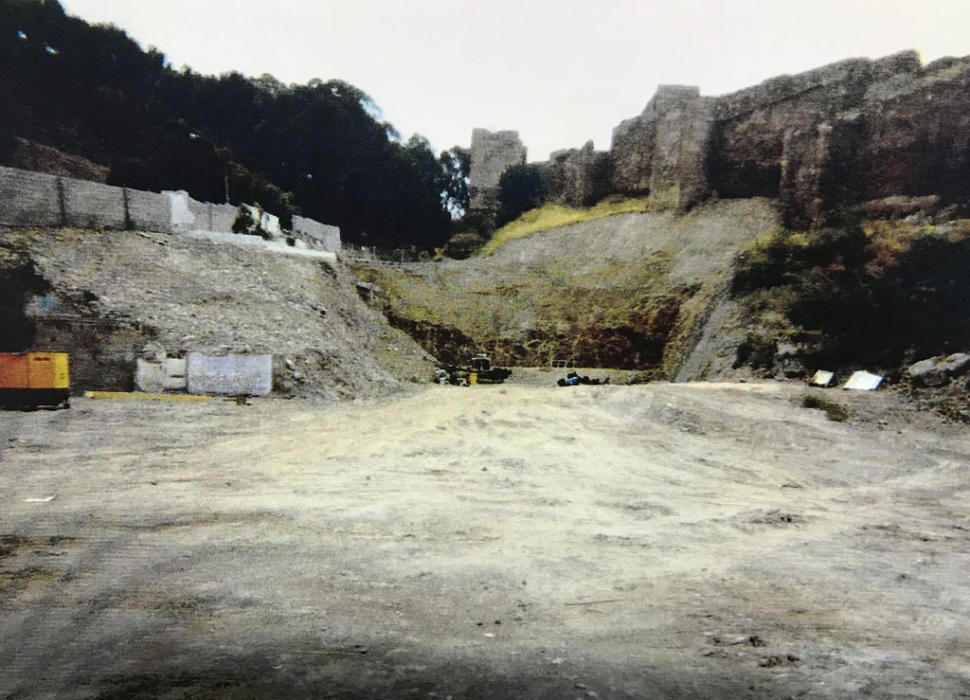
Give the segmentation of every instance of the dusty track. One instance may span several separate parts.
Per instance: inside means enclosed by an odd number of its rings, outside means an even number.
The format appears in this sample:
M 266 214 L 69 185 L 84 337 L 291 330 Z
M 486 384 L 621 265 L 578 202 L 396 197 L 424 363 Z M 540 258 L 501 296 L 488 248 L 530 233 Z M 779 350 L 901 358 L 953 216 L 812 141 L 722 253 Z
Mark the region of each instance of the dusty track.
M 836 398 L 853 403 L 854 421 L 840 425 L 798 405 L 799 386 L 750 384 L 577 387 L 436 387 L 393 402 L 316 407 L 295 401 L 174 405 L 76 401 L 73 410 L 0 416 L 0 697 L 827 697 L 970 697 L 970 507 L 967 490 L 970 437 L 883 394 Z M 24 501 L 54 495 L 47 504 Z

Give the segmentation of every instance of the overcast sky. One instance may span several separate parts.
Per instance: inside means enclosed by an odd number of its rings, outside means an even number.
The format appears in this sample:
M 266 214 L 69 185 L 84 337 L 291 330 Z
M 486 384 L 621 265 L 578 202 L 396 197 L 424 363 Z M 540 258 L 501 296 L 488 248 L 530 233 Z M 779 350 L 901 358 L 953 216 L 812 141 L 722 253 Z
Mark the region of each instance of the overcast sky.
M 659 83 L 700 85 L 703 94 L 716 95 L 750 86 L 775 75 L 798 72 L 850 57 L 879 57 L 912 47 L 928 62 L 945 55 L 970 55 L 970 0 L 429 0 L 61 0 L 65 10 L 90 22 L 112 22 L 145 47 L 153 46 L 164 52 L 173 68 L 188 65 L 200 73 L 217 74 L 234 70 L 253 77 L 269 72 L 285 83 L 304 83 L 313 78 L 345 80 L 370 94 L 405 138 L 416 132 L 426 136 L 437 150 L 469 143 L 472 128 L 518 129 L 533 161 L 545 159 L 552 150 L 579 146 L 593 138 L 598 149 L 608 150 L 613 126 L 641 111 Z

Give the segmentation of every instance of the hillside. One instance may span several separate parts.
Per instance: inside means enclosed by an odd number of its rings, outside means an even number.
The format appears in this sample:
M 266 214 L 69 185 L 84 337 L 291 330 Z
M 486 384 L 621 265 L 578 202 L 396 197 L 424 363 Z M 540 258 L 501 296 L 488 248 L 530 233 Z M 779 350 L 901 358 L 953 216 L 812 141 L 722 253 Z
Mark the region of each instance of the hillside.
M 506 243 L 492 255 L 407 268 L 357 266 L 357 275 L 381 288 L 377 303 L 392 323 L 413 335 L 427 350 L 445 362 L 456 362 L 482 347 L 504 364 L 548 365 L 551 360 L 573 358 L 581 366 L 644 370 L 654 378 L 672 378 L 685 360 L 715 303 L 726 295 L 730 285 L 733 260 L 745 244 L 778 228 L 778 216 L 769 200 L 753 199 L 713 203 L 683 216 L 671 212 L 623 214 L 538 233 Z
M 4 0 L 0 5 L 0 101 L 6 106 L 0 115 L 0 165 L 41 169 L 58 174 L 78 174 L 78 164 L 111 184 L 145 190 L 184 189 L 199 201 L 257 203 L 286 222 L 296 213 L 342 227 L 346 241 L 366 237 L 369 243 L 441 245 L 450 233 L 451 221 L 441 194 L 448 189 L 455 163 L 450 153 L 435 154 L 422 136 L 403 138 L 380 115 L 380 109 L 364 90 L 339 79 L 312 79 L 305 85 L 286 85 L 267 74 L 253 79 L 234 72 L 215 77 L 172 68 L 158 49 L 144 50 L 121 29 L 104 25 L 93 26 L 67 14 L 57 0 Z
M 274 390 L 284 395 L 333 399 L 384 395 L 431 376 L 432 362 L 407 336 L 388 326 L 383 316 L 366 307 L 357 296 L 352 278 L 343 267 L 299 256 L 266 253 L 258 249 L 159 234 L 62 230 L 46 231 L 0 231 L 0 289 L 3 293 L 7 349 L 38 348 L 71 350 L 74 388 L 131 389 L 136 357 L 182 356 L 191 351 L 274 354 Z
M 947 214 L 867 219 L 854 225 L 803 232 L 783 228 L 775 200 L 751 199 L 709 203 L 682 215 L 667 211 L 611 216 L 510 240 L 488 255 L 430 265 L 388 267 L 358 266 L 355 273 L 380 289 L 373 301 L 394 325 L 407 331 L 427 350 L 445 362 L 459 362 L 483 348 L 501 363 L 541 367 L 562 358 L 583 367 L 639 370 L 641 379 L 691 380 L 760 377 L 803 378 L 824 367 L 844 378 L 855 369 L 870 369 L 903 380 L 905 367 L 917 360 L 963 352 L 970 348 L 970 320 L 964 303 L 970 292 L 970 221 Z M 946 413 L 965 419 L 970 417 L 968 394 L 959 377 L 947 378 Z

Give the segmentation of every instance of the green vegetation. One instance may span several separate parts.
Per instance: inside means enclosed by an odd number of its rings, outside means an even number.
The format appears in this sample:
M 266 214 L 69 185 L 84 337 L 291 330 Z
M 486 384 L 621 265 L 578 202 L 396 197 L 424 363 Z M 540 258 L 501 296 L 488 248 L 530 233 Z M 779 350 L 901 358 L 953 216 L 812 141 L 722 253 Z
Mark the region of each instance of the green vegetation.
M 821 410 L 825 412 L 828 419 L 837 422 L 845 422 L 851 418 L 851 413 L 847 407 L 829 398 L 816 394 L 803 394 L 801 405 L 805 408 Z
M 620 199 L 608 198 L 589 208 L 580 209 L 553 203 L 548 203 L 540 207 L 526 212 L 515 220 L 498 229 L 481 250 L 482 254 L 489 255 L 510 241 L 552 229 L 568 226 L 609 216 L 630 213 L 641 213 L 647 211 L 647 199 Z
M 938 225 L 918 225 L 900 221 L 873 221 L 845 229 L 827 229 L 806 233 L 781 230 L 752 244 L 738 257 L 732 290 L 746 311 L 746 326 L 757 329 L 742 346 L 738 361 L 755 366 L 770 366 L 766 348 L 781 340 L 794 340 L 806 348 L 805 358 L 815 364 L 832 368 L 862 364 L 889 369 L 897 367 L 908 357 L 924 357 L 958 351 L 970 346 L 970 316 L 966 312 L 966 301 L 970 296 L 970 220 L 960 220 Z
M 390 247 L 412 244 L 428 249 L 444 243 L 452 232 L 452 215 L 459 216 L 467 205 L 467 151 L 457 148 L 435 155 L 426 140 L 417 135 L 404 142 L 365 92 L 342 81 L 312 79 L 305 85 L 284 85 L 268 74 L 252 80 L 236 72 L 212 77 L 170 67 L 159 50 L 144 51 L 120 29 L 105 25 L 92 26 L 67 14 L 57 0 L 1 0 L 0 9 L 0 93 L 0 163 L 17 166 L 18 138 L 52 147 L 109 168 L 108 183 L 146 190 L 183 189 L 202 201 L 258 204 L 286 224 L 297 213 L 340 226 L 345 240 Z
M 500 227 L 516 219 L 526 212 L 539 207 L 546 201 L 549 188 L 541 166 L 537 164 L 521 164 L 510 167 L 501 175 L 499 183 L 499 206 L 496 216 L 495 224 Z
M 411 335 L 429 352 L 445 362 L 456 362 L 485 347 L 499 364 L 542 366 L 557 358 L 573 358 L 583 366 L 640 370 L 653 379 L 669 378 L 671 366 L 668 348 L 681 349 L 680 335 L 693 327 L 681 319 L 698 287 L 672 283 L 669 276 L 675 258 L 671 251 L 661 250 L 650 255 L 624 261 L 611 260 L 579 267 L 568 257 L 530 268 L 527 275 L 517 266 L 492 268 L 492 261 L 481 260 L 467 268 L 442 268 L 422 271 L 359 267 L 357 277 L 380 287 L 383 311 L 393 324 Z

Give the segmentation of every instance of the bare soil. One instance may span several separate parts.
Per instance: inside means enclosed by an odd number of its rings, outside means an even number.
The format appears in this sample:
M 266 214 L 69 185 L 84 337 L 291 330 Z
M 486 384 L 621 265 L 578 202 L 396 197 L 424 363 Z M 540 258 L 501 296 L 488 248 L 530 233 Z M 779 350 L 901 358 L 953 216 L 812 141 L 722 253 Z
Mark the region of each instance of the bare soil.
M 0 415 L 0 698 L 306 697 L 343 698 L 785 698 L 970 698 L 970 511 L 967 470 L 970 442 L 965 426 L 944 423 L 892 394 L 825 393 L 852 413 L 848 422 L 830 422 L 823 411 L 801 408 L 802 386 L 777 383 L 554 387 L 537 372 L 519 384 L 465 388 L 433 386 L 403 398 L 322 406 L 295 399 L 194 404 L 75 400 L 71 410 Z

